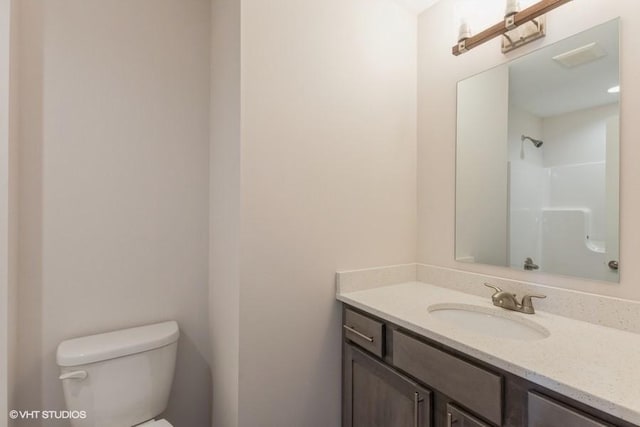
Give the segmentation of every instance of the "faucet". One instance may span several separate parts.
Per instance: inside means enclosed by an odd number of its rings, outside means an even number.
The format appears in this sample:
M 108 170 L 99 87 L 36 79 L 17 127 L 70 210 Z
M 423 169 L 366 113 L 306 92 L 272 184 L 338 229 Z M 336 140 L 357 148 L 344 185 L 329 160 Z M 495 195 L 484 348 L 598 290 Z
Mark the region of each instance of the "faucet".
M 492 296 L 492 301 L 495 306 L 510 310 L 528 314 L 534 314 L 535 312 L 531 298 L 539 298 L 543 299 L 547 296 L 536 294 L 526 295 L 523 297 L 521 302 L 518 302 L 516 294 L 514 294 L 504 291 L 498 287 L 492 285 L 488 283 L 484 283 L 484 285 L 497 291 Z
M 530 271 L 539 269 L 539 267 L 538 265 L 534 263 L 533 259 L 531 257 L 527 257 L 524 262 L 524 270 Z

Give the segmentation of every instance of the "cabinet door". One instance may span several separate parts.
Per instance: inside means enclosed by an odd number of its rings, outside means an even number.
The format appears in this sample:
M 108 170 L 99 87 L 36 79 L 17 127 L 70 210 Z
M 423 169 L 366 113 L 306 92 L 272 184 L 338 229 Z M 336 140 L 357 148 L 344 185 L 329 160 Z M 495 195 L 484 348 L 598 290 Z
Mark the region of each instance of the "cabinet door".
M 490 427 L 489 425 L 483 422 L 471 415 L 450 404 L 447 404 L 447 427 Z
M 345 344 L 344 351 L 343 400 L 343 427 L 431 427 L 431 393 L 405 377 L 350 344 Z

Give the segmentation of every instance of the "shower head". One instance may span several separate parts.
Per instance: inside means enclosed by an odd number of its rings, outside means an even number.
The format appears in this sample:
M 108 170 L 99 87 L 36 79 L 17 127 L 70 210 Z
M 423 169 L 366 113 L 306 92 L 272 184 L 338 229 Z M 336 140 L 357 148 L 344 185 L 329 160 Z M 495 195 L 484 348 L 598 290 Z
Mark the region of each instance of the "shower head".
M 531 137 L 524 135 L 521 136 L 521 141 L 523 141 L 528 140 L 532 142 L 537 149 L 543 145 L 543 141 L 541 140 L 535 139 Z

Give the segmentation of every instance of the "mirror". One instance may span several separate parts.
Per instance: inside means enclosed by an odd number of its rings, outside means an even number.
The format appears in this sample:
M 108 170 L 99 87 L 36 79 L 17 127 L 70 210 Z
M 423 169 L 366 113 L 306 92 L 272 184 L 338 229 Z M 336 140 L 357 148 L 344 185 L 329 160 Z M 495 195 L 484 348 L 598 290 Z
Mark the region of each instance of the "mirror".
M 515 60 L 458 82 L 456 173 L 456 261 L 506 266 L 516 269 L 618 282 L 619 192 L 619 21 L 614 20 L 533 52 Z

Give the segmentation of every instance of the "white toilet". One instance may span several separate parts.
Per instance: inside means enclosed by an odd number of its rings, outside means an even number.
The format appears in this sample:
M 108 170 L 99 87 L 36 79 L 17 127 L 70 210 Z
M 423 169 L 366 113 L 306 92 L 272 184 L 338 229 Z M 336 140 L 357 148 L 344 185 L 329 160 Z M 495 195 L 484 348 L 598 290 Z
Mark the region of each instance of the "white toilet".
M 174 374 L 179 329 L 175 320 L 156 324 L 78 338 L 62 342 L 57 348 L 57 363 L 61 371 L 61 377 L 67 409 L 71 412 L 71 427 L 77 427 L 172 427 L 166 420 L 153 420 L 166 409 Z

